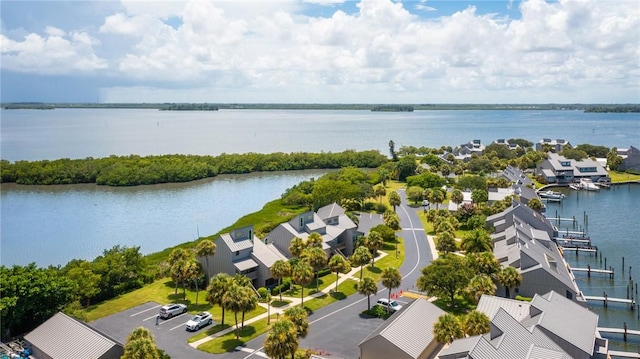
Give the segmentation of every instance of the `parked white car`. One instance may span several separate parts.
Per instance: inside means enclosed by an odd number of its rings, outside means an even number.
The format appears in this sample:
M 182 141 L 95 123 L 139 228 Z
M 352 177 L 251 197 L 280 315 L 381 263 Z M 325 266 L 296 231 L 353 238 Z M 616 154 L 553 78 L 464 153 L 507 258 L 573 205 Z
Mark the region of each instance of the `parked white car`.
M 397 311 L 401 309 L 403 307 L 397 301 L 393 300 L 390 301 L 386 298 L 381 298 L 377 300 L 377 305 L 379 305 L 391 311 Z
M 212 324 L 212 317 L 210 313 L 205 311 L 198 314 L 191 318 L 186 324 L 186 330 L 190 331 L 194 331 L 198 330 L 204 326 Z
M 176 315 L 182 314 L 187 312 L 187 306 L 184 304 L 175 304 L 171 303 L 166 305 L 162 307 L 161 308 L 159 312 L 160 317 L 164 318 L 165 319 L 170 318 Z

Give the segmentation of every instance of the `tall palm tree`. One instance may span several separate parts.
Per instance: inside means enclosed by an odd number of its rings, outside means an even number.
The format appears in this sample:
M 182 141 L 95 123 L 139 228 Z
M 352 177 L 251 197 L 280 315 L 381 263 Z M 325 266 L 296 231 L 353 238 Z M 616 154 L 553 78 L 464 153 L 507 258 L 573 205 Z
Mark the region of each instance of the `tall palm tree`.
M 351 263 L 355 266 L 360 266 L 360 280 L 362 280 L 362 274 L 364 265 L 370 262 L 372 257 L 370 251 L 364 246 L 359 246 L 354 252 L 350 258 Z
M 402 279 L 400 272 L 396 268 L 392 267 L 388 267 L 383 269 L 381 279 L 382 277 L 382 284 L 389 290 L 388 297 L 389 302 L 390 300 L 392 288 L 393 289 L 400 287 Z
M 389 203 L 392 207 L 393 205 L 394 212 L 396 211 L 396 207 L 400 205 L 401 203 L 401 198 L 397 192 L 396 191 L 392 191 L 389 195 Z
M 466 255 L 466 260 L 473 273 L 481 274 L 485 274 L 492 278 L 492 279 L 496 279 L 496 274 L 500 271 L 501 267 L 499 263 L 492 252 L 480 252 L 478 253 L 470 253 Z
M 451 200 L 455 203 L 459 205 L 460 204 L 464 201 L 464 197 L 462 191 L 458 189 L 454 189 L 451 196 Z
M 220 273 L 212 277 L 207 288 L 207 300 L 210 304 L 215 305 L 219 305 L 222 310 L 222 319 L 221 323 L 224 327 L 225 313 L 225 308 L 223 305 L 223 298 L 227 291 L 233 283 L 232 277 L 225 273 Z
M 491 238 L 487 232 L 483 229 L 475 229 L 464 236 L 462 240 L 461 246 L 467 253 L 476 252 L 488 252 L 492 251 L 493 247 L 493 242 Z
M 381 198 L 386 195 L 386 190 L 384 186 L 385 185 L 379 185 L 374 188 L 374 192 L 377 197 L 378 197 L 379 203 L 381 203 Z
M 519 286 L 522 281 L 522 277 L 515 267 L 507 266 L 509 267 L 503 267 L 497 274 L 497 280 L 501 285 L 505 287 L 505 296 L 510 299 L 510 288 Z
M 234 313 L 235 321 L 235 329 L 236 339 L 240 339 L 239 338 L 238 315 L 237 314 L 243 310 L 243 304 L 245 293 L 243 287 L 235 283 L 233 283 L 228 289 L 222 298 L 222 307 Z
M 339 273 L 345 273 L 350 271 L 351 267 L 348 261 L 340 254 L 336 254 L 331 257 L 328 264 L 331 271 L 336 273 L 336 283 L 335 290 L 337 293 L 338 285 Z
M 293 357 L 299 346 L 299 340 L 296 329 L 295 324 L 288 320 L 279 320 L 272 326 L 270 331 L 267 333 L 264 344 L 264 352 L 270 357 L 276 359 L 284 359 L 287 357 Z
M 168 260 L 170 271 L 170 276 L 174 282 L 175 286 L 174 294 L 178 294 L 177 293 L 179 282 L 183 281 L 184 267 L 187 262 L 191 256 L 190 252 L 182 248 L 175 248 L 170 254 Z
M 311 232 L 313 233 L 310 233 L 305 242 L 306 249 L 307 248 L 317 247 L 322 248 L 322 245 L 323 241 L 322 237 L 319 233 L 315 232 Z
M 209 256 L 214 256 L 216 252 L 216 246 L 214 242 L 206 239 L 199 242 L 196 248 L 195 252 L 197 257 L 204 257 L 206 265 L 206 278 L 209 279 Z
M 452 343 L 455 339 L 464 338 L 464 333 L 462 325 L 456 317 L 453 314 L 447 313 L 440 316 L 433 326 L 433 332 L 437 342 L 444 344 L 448 344 Z
M 290 244 L 288 249 L 292 256 L 295 257 L 299 257 L 301 253 L 305 248 L 306 247 L 304 242 L 301 238 L 297 237 L 296 237 L 294 238 L 293 238 Z
M 367 296 L 368 308 L 369 311 L 371 309 L 370 302 L 370 296 L 376 294 L 378 289 L 377 290 L 377 285 L 375 281 L 371 278 L 369 277 L 365 277 L 365 278 L 358 282 L 357 289 L 360 294 L 365 295 Z
M 253 310 L 257 307 L 258 298 L 256 294 L 253 289 L 247 286 L 241 287 L 242 299 L 240 303 L 241 311 L 242 311 L 241 328 L 244 329 L 245 313 L 249 312 Z
M 445 194 L 438 188 L 434 188 L 431 192 L 431 202 L 436 204 L 436 209 L 439 209 L 439 204 L 443 202 L 445 198 Z
M 289 309 L 284 312 L 284 317 L 295 325 L 297 334 L 301 338 L 305 338 L 308 333 L 309 325 L 308 318 L 307 320 L 308 315 L 307 311 L 303 307 L 299 306 L 296 306 Z
M 370 231 L 369 235 L 366 238 L 365 243 L 367 247 L 371 252 L 372 256 L 372 268 L 375 264 L 375 256 L 377 255 L 377 251 L 381 249 L 384 245 L 384 241 L 382 237 L 378 232 L 374 231 Z
M 484 274 L 476 274 L 470 281 L 467 287 L 466 291 L 470 297 L 475 303 L 479 302 L 480 298 L 483 294 L 494 295 L 496 290 L 496 286 L 493 281 L 488 275 Z
M 319 286 L 318 271 L 323 268 L 327 265 L 327 257 L 326 253 L 322 248 L 318 247 L 311 247 L 304 250 L 301 255 L 302 260 L 307 262 L 313 269 L 315 276 L 316 287 L 316 291 L 319 291 Z
M 196 289 L 196 299 L 195 304 L 198 305 L 199 293 L 199 280 L 202 274 L 202 266 L 197 260 L 193 259 L 187 263 L 186 268 L 186 276 L 189 280 L 194 282 Z M 186 299 L 186 296 L 183 298 Z
M 485 314 L 477 310 L 473 310 L 464 316 L 463 323 L 463 329 L 466 335 L 471 336 L 479 335 L 487 333 L 490 331 L 490 321 L 489 317 Z
M 314 276 L 313 272 L 313 268 L 305 261 L 300 260 L 294 265 L 292 269 L 292 279 L 294 283 L 301 286 L 301 306 L 304 306 L 304 286 L 309 284 L 312 280 Z
M 278 285 L 279 289 L 280 301 L 282 301 L 282 279 L 291 275 L 291 266 L 289 262 L 285 260 L 277 260 L 270 268 L 273 278 L 278 279 Z

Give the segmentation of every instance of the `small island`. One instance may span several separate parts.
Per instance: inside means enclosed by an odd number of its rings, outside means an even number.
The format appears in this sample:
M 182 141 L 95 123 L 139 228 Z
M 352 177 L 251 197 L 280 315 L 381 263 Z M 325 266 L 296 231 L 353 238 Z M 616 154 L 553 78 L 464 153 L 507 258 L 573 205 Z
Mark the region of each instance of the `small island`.
M 414 111 L 414 107 L 409 105 L 377 105 L 371 109 L 371 111 L 382 112 L 412 112 Z

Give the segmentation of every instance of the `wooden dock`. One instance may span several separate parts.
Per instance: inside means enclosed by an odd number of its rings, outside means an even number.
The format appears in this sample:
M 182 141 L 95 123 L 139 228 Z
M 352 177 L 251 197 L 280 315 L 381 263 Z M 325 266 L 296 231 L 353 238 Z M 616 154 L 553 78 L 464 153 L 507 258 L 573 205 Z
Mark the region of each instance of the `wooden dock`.
M 609 302 L 611 302 L 629 304 L 632 311 L 635 309 L 635 300 L 634 298 L 628 299 L 622 298 L 608 297 L 605 292 L 603 296 L 584 296 L 584 299 L 588 301 L 601 301 L 603 302 L 605 307 L 607 307 Z
M 609 350 L 608 353 L 610 357 L 629 358 L 633 358 L 640 359 L 640 353 L 627 352 L 623 351 L 617 351 Z
M 571 252 L 575 251 L 576 253 L 580 252 L 597 253 L 598 249 L 597 250 L 597 246 L 591 246 L 571 245 L 566 245 L 562 246 L 558 246 L 564 251 L 562 252 Z
M 561 237 L 554 237 L 554 240 L 558 242 L 559 241 L 561 241 L 567 243 L 574 243 L 589 244 L 591 243 L 590 239 L 581 238 Z
M 613 278 L 614 274 L 614 270 L 612 269 L 599 269 L 591 268 L 589 264 L 587 268 L 576 268 L 572 267 L 571 270 L 573 272 L 586 272 L 589 278 L 591 275 L 591 273 L 595 273 L 608 274 L 610 278 Z M 602 296 L 603 300 L 606 298 Z
M 635 330 L 620 328 L 596 327 L 599 332 L 606 333 L 621 334 L 625 334 L 625 332 L 629 335 L 635 335 L 640 336 L 640 330 Z

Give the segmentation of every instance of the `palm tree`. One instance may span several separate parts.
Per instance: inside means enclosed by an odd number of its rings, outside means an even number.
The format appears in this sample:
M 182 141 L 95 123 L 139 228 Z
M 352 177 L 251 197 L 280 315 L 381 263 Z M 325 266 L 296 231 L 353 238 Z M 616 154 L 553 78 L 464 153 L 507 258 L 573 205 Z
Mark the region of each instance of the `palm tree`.
M 392 207 L 393 205 L 394 212 L 396 211 L 396 207 L 400 205 L 401 203 L 401 198 L 397 192 L 396 191 L 392 191 L 389 195 L 389 203 Z
M 509 267 L 503 267 L 497 274 L 497 280 L 501 285 L 505 287 L 505 296 L 510 299 L 510 288 L 519 286 L 522 281 L 522 277 L 515 267 L 507 266 Z
M 339 273 L 346 273 L 350 271 L 351 267 L 348 261 L 340 254 L 336 254 L 331 257 L 328 264 L 331 271 L 336 273 L 336 283 L 335 290 L 337 293 L 338 285 Z
M 271 330 L 267 333 L 264 344 L 264 352 L 270 357 L 276 359 L 284 359 L 289 356 L 293 358 L 298 348 L 299 340 L 296 329 L 295 324 L 288 320 L 279 320 L 272 326 Z
M 494 295 L 496 290 L 496 286 L 493 281 L 488 275 L 484 274 L 476 274 L 470 281 L 468 285 L 466 290 L 470 297 L 477 303 L 479 302 L 480 298 L 483 294 Z
M 291 266 L 289 262 L 285 260 L 277 260 L 270 268 L 273 278 L 278 279 L 278 285 L 279 289 L 280 301 L 282 301 L 282 279 L 291 275 Z
M 226 293 L 228 289 L 233 283 L 232 277 L 225 273 L 220 273 L 212 277 L 207 288 L 207 300 L 210 304 L 215 305 L 219 305 L 222 309 L 222 319 L 221 323 L 224 327 L 225 312 L 225 308 L 223 305 L 223 298 Z
M 197 260 L 193 259 L 188 262 L 185 269 L 187 278 L 195 283 L 196 291 L 196 299 L 195 304 L 198 305 L 199 293 L 199 280 L 202 274 L 202 266 Z M 186 300 L 186 294 L 184 298 Z
M 376 294 L 378 290 L 376 282 L 371 278 L 369 277 L 365 277 L 365 278 L 358 282 L 357 289 L 360 294 L 365 295 L 367 296 L 368 306 L 368 310 L 372 309 L 371 308 L 370 303 L 370 296 Z
M 485 314 L 477 310 L 473 310 L 464 316 L 463 323 L 463 329 L 466 335 L 470 336 L 474 336 L 484 334 L 490 332 L 490 321 L 489 317 Z
M 366 246 L 370 251 L 372 255 L 372 268 L 375 264 L 375 256 L 377 255 L 377 251 L 381 249 L 384 245 L 384 241 L 382 237 L 378 232 L 374 231 L 370 231 L 369 235 L 366 237 L 365 242 Z
M 322 248 L 318 247 L 311 247 L 304 250 L 301 255 L 302 260 L 307 262 L 313 269 L 316 278 L 316 291 L 319 291 L 319 286 L 318 271 L 323 268 L 327 265 L 327 257 L 326 253 Z
M 456 251 L 456 246 L 454 234 L 450 231 L 446 231 L 439 233 L 437 237 L 436 248 L 439 252 L 448 253 Z
M 437 342 L 444 344 L 448 344 L 452 343 L 455 339 L 464 338 L 464 333 L 463 328 L 461 324 L 457 318 L 453 314 L 447 313 L 438 317 L 438 321 L 434 323 L 433 328 L 433 332 Z
M 204 257 L 206 262 L 206 274 L 208 280 L 209 278 L 209 256 L 214 256 L 216 252 L 216 246 L 214 242 L 206 239 L 199 242 L 196 248 L 195 252 L 197 257 Z
M 382 284 L 389 290 L 388 299 L 390 303 L 391 292 L 393 289 L 400 287 L 402 279 L 400 272 L 396 268 L 392 267 L 388 267 L 384 269 L 381 276 L 382 280 Z
M 374 188 L 374 192 L 377 197 L 378 197 L 379 203 L 381 203 L 381 198 L 386 195 L 386 190 L 384 186 L 385 185 L 379 185 Z
M 443 202 L 445 198 L 445 194 L 438 188 L 434 188 L 431 192 L 431 202 L 436 203 L 436 209 L 439 209 L 439 204 Z
M 309 325 L 308 318 L 307 320 L 308 315 L 307 311 L 303 307 L 299 306 L 296 306 L 289 309 L 284 312 L 284 318 L 290 321 L 295 325 L 297 334 L 301 338 L 305 338 L 308 333 Z
M 245 313 L 256 309 L 258 299 L 256 294 L 253 289 L 247 286 L 241 287 L 242 297 L 242 301 L 240 302 L 241 312 L 242 310 L 241 328 L 244 329 L 244 325 Z
M 264 287 L 261 287 L 257 290 L 259 298 L 258 300 L 263 303 L 266 303 L 268 307 L 267 321 L 267 325 L 270 325 L 270 310 L 272 299 L 271 291 Z
M 543 205 L 540 199 L 536 198 L 532 198 L 528 203 L 527 205 L 532 209 L 539 212 L 543 207 Z
M 222 307 L 233 312 L 235 317 L 235 329 L 236 339 L 239 339 L 239 331 L 237 314 L 243 310 L 243 304 L 245 293 L 242 288 L 246 288 L 234 283 L 227 289 L 227 290 L 222 299 Z
M 492 251 L 493 247 L 493 242 L 490 236 L 485 230 L 481 229 L 475 229 L 464 236 L 462 241 L 461 246 L 467 253 L 476 252 L 488 252 Z
M 314 276 L 313 272 L 313 268 L 305 261 L 299 261 L 292 267 L 292 279 L 294 283 L 301 286 L 301 305 L 304 306 L 304 286 L 309 284 L 312 280 Z
M 492 252 L 481 252 L 477 253 L 470 253 L 466 255 L 466 260 L 473 273 L 481 274 L 485 274 L 494 279 L 496 278 L 496 274 L 500 271 L 501 267 L 495 256 Z
M 306 240 L 305 244 L 307 249 L 308 248 L 317 247 L 322 248 L 322 245 L 323 241 L 322 237 L 319 233 L 315 232 L 311 232 L 313 233 L 310 233 Z
M 462 191 L 458 189 L 454 189 L 451 196 L 451 200 L 455 203 L 459 205 L 460 204 L 464 201 L 464 197 Z
M 183 291 L 183 300 L 186 299 L 186 283 L 190 278 L 191 273 L 190 267 L 190 263 L 193 258 L 187 259 L 180 260 L 176 262 L 171 266 L 170 271 L 170 275 L 172 279 L 176 285 L 174 294 L 177 294 L 177 287 L 178 283 L 182 283 Z
M 153 336 L 147 327 L 138 327 L 128 336 L 127 341 L 124 347 L 123 359 L 136 359 L 140 358 L 149 359 L 160 359 L 161 357 L 159 349 L 158 349 Z
M 293 257 L 299 257 L 301 253 L 304 249 L 306 247 L 305 244 L 301 238 L 297 237 L 293 238 L 289 246 L 289 251 Z
M 360 275 L 360 280 L 362 280 L 362 276 L 363 266 L 371 261 L 372 256 L 371 255 L 370 250 L 363 246 L 359 246 L 354 252 L 350 258 L 351 263 L 355 266 L 361 266 Z
M 177 294 L 178 285 L 180 281 L 183 281 L 184 268 L 185 264 L 191 255 L 188 251 L 182 248 L 175 248 L 170 254 L 168 260 L 170 271 L 170 275 L 175 284 L 174 294 Z

